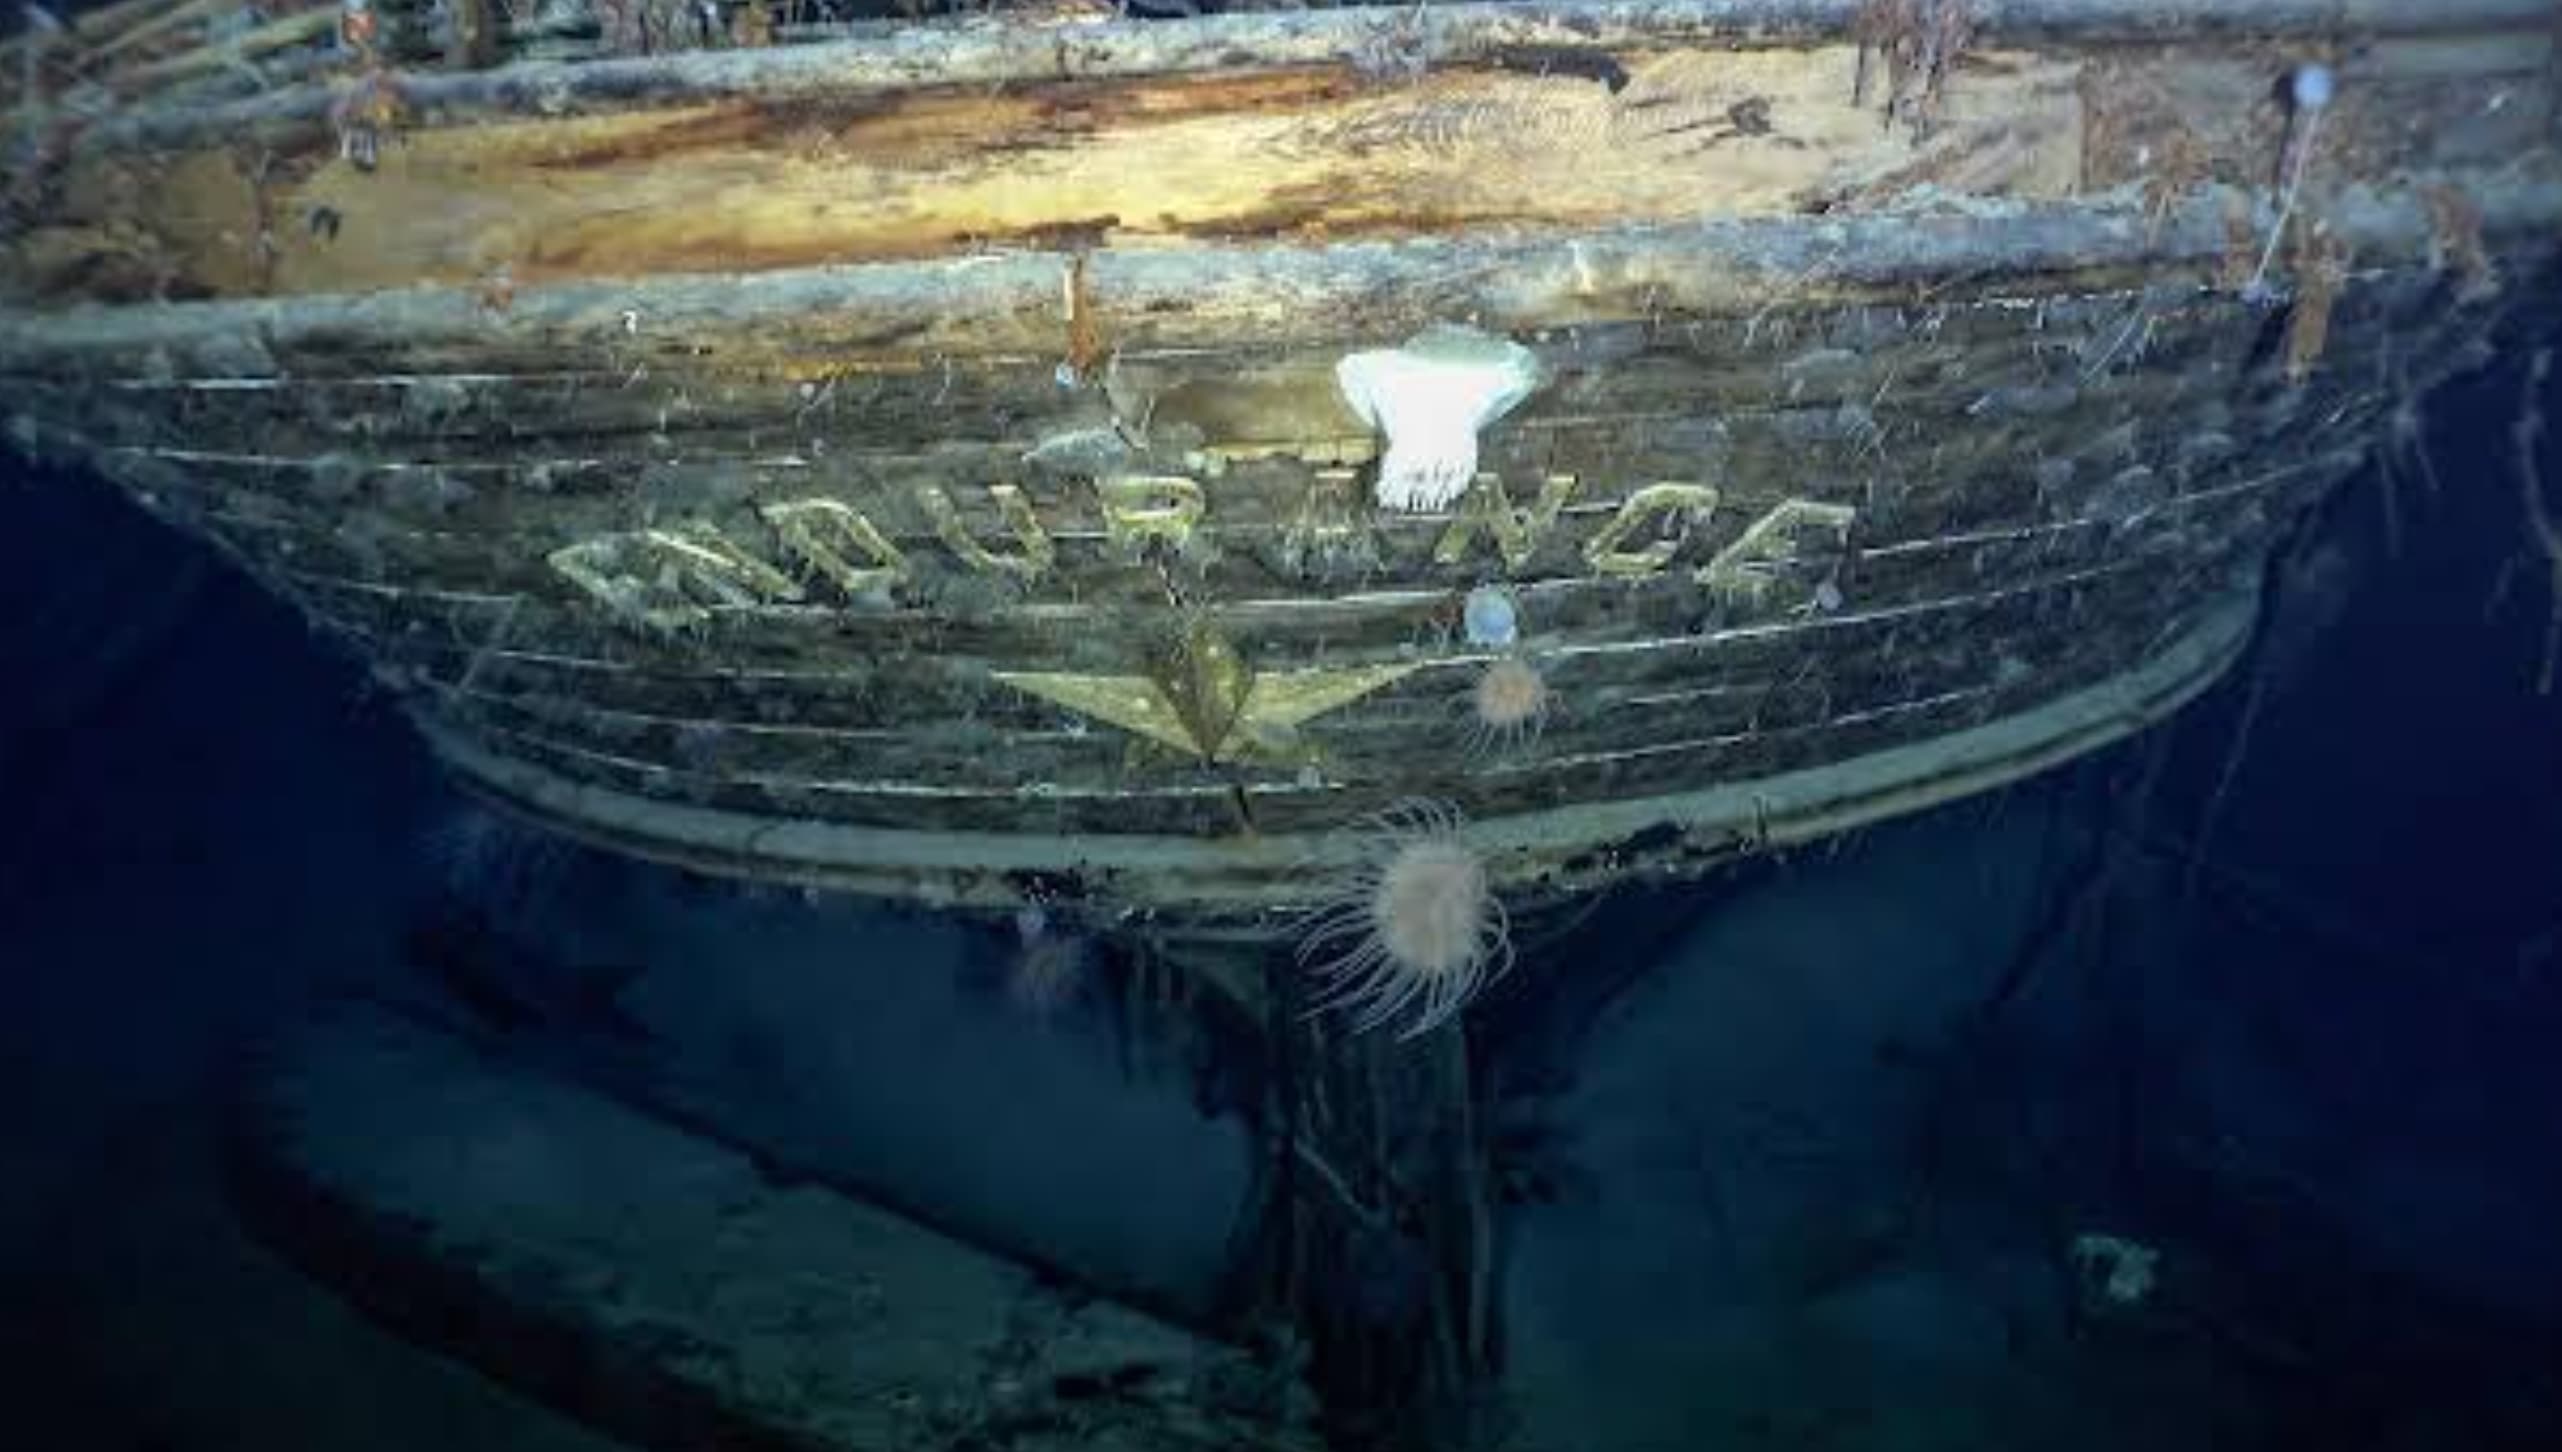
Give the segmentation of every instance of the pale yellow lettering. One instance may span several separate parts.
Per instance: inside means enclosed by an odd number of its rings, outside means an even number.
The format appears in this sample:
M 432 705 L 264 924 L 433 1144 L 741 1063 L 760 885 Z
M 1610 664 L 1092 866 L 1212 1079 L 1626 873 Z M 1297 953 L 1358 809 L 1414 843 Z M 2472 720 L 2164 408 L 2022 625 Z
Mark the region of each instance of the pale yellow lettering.
M 1588 566 L 1597 574 L 1614 577 L 1641 577 L 1661 571 L 1679 552 L 1694 531 L 1704 528 L 1713 517 L 1720 495 L 1714 487 L 1696 483 L 1659 482 L 1638 489 L 1625 500 L 1617 513 L 1587 541 L 1583 553 Z
M 1055 546 L 1020 487 L 1009 484 L 994 484 L 987 490 L 1009 532 L 1020 547 L 1018 553 L 1000 554 L 986 547 L 971 531 L 947 491 L 936 485 L 919 485 L 915 495 L 944 544 L 968 567 L 981 572 L 1007 575 L 1028 586 L 1048 574 L 1055 564 Z
M 1188 544 L 1207 507 L 1203 488 L 1191 478 L 1173 475 L 1138 475 L 1096 480 L 1095 487 L 1108 538 L 1115 548 L 1135 556 L 1152 540 L 1164 540 L 1179 552 Z
M 1731 600 L 1750 606 L 1764 605 L 1777 584 L 1800 576 L 1800 569 L 1820 555 L 1843 550 L 1856 512 L 1849 506 L 1793 498 L 1784 500 L 1758 519 L 1696 574 L 1697 581 Z
M 821 497 L 768 504 L 758 510 L 794 558 L 829 580 L 848 597 L 857 600 L 880 600 L 909 576 L 905 555 L 864 515 L 838 499 Z M 849 556 L 849 551 L 871 562 L 858 565 Z
M 1519 570 L 1534 556 L 1540 543 L 1578 487 L 1577 475 L 1563 473 L 1546 476 L 1535 503 L 1526 508 L 1513 507 L 1498 475 L 1481 471 L 1436 545 L 1433 559 L 1442 566 L 1463 563 L 1479 534 L 1490 537 L 1506 569 Z
M 773 566 L 742 549 L 710 523 L 692 522 L 600 536 L 555 550 L 545 558 L 555 570 L 625 620 L 660 631 L 707 623 L 714 608 L 740 608 L 802 599 L 801 588 Z

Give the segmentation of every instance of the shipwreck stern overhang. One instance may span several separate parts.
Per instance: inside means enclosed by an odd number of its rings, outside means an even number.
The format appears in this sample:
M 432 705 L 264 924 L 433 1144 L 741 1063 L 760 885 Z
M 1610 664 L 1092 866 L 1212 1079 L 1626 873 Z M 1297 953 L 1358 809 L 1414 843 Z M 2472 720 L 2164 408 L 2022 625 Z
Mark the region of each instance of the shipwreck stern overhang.
M 938 28 L 671 55 L 383 55 L 248 96 L 195 72 L 50 132 L 0 263 L 0 361 L 20 445 L 79 458 L 223 549 L 365 655 L 468 782 L 573 834 L 698 869 L 961 905 L 1073 907 L 1105 922 L 1184 912 L 1268 926 L 1321 894 L 1383 812 L 1426 798 L 1465 814 L 1500 891 L 1536 897 L 1686 871 L 2000 784 L 2160 720 L 2242 652 L 2268 552 L 2452 371 L 2480 360 L 2562 227 L 2552 7 L 2520 0 L 2431 5 L 2047 3 L 1910 7 L 1700 0 L 1672 5 L 1469 5 L 1047 27 Z M 1499 666 L 1537 677 L 1537 713 L 1490 723 L 1479 690 Z

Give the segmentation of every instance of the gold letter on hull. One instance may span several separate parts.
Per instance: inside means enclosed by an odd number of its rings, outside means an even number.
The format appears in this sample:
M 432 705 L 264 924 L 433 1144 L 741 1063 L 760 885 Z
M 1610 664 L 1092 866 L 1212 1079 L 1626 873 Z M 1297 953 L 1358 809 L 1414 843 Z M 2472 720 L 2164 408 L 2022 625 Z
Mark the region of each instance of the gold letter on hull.
M 850 601 L 886 600 L 894 587 L 908 579 L 908 565 L 902 552 L 864 515 L 836 499 L 821 497 L 768 504 L 758 511 L 792 555 L 836 585 Z M 859 567 L 845 556 L 849 548 L 869 558 L 874 563 Z
M 707 623 L 714 605 L 732 607 L 801 599 L 801 588 L 769 564 L 740 548 L 711 524 L 691 522 L 663 527 L 599 536 L 555 550 L 547 558 L 554 569 L 621 616 L 654 630 L 673 630 Z

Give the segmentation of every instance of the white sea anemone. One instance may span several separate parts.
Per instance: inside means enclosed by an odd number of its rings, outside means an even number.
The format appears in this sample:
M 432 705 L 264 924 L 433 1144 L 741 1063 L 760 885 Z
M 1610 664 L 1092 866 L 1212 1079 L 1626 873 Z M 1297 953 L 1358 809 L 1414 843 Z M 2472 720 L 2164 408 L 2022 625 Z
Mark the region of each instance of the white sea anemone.
M 1368 832 L 1360 865 L 1310 917 L 1297 954 L 1321 982 L 1313 1012 L 1343 1011 L 1360 1032 L 1403 1019 L 1399 1037 L 1415 1037 L 1457 1016 L 1481 987 L 1506 973 L 1513 960 L 1507 915 L 1492 891 L 1484 860 L 1464 838 L 1465 822 L 1455 806 L 1418 801 L 1385 813 Z
M 1467 728 L 1468 747 L 1474 755 L 1485 755 L 1519 749 L 1536 742 L 1550 712 L 1552 697 L 1546 679 L 1532 663 L 1517 656 L 1503 656 L 1484 668 L 1470 691 Z
M 1385 437 L 1375 490 L 1377 503 L 1392 510 L 1434 510 L 1455 502 L 1473 482 L 1478 464 L 1478 432 L 1526 399 L 1544 379 L 1536 354 L 1512 341 L 1470 328 L 1442 326 L 1425 330 L 1395 349 L 1366 351 L 1345 356 L 1336 367 L 1337 384 L 1346 403 Z

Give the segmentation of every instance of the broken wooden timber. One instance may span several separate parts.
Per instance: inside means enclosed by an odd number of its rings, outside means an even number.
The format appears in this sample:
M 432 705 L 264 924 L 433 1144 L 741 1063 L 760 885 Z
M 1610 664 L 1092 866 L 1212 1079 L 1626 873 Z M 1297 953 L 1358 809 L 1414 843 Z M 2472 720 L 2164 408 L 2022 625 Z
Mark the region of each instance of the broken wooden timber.
M 427 116 L 573 113 L 585 107 L 688 100 L 751 92 L 779 99 L 944 85 L 984 86 L 1036 78 L 1062 82 L 1337 63 L 1367 42 L 1441 66 L 1697 42 L 1749 47 L 1786 46 L 1849 35 L 1869 0 L 1562 0 L 1558 3 L 1479 3 L 1213 15 L 1180 22 L 1042 29 L 925 27 L 868 38 L 861 44 L 687 52 L 651 57 L 521 64 L 496 71 L 418 78 L 413 103 Z M 1977 8 L 1976 28 L 1988 43 L 2040 40 L 2100 44 L 2143 41 L 2202 42 L 2357 35 L 2379 37 L 2475 29 L 2531 29 L 2550 18 L 2541 0 L 2177 0 L 2010 0 Z M 325 122 L 327 96 L 299 91 L 202 107 L 179 105 L 106 119 L 95 138 L 109 144 L 159 144 L 214 131 L 268 140 L 270 127 Z

